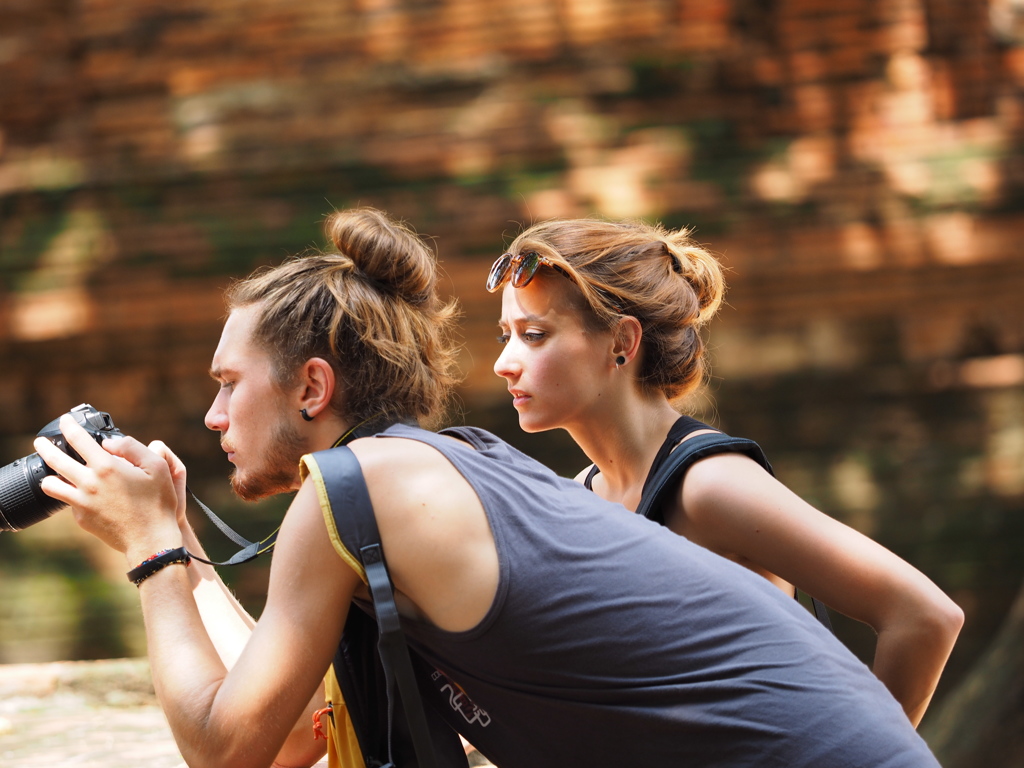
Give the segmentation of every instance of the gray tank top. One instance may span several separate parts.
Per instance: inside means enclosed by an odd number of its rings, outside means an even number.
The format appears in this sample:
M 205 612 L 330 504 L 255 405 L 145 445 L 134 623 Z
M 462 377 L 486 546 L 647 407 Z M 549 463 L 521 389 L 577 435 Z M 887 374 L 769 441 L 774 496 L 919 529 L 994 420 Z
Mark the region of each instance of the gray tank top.
M 403 622 L 410 644 L 433 666 L 444 717 L 501 768 L 753 766 L 760 768 L 888 768 L 939 765 L 896 702 L 867 667 L 801 607 L 759 576 L 559 476 L 484 430 L 457 427 L 441 433 L 462 439 L 465 447 L 419 428 L 397 425 L 377 436 L 410 438 L 429 444 L 445 455 L 477 492 L 488 517 L 498 552 L 500 577 L 496 597 L 485 618 L 471 631 L 452 633 L 412 619 Z

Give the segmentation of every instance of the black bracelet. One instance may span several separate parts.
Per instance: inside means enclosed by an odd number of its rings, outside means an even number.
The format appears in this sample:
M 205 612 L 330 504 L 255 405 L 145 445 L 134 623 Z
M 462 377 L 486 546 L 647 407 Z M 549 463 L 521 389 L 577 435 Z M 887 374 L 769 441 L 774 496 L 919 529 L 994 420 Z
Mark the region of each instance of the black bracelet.
M 192 558 L 184 547 L 174 549 L 166 549 L 146 559 L 138 566 L 128 572 L 127 577 L 129 581 L 138 586 L 147 578 L 168 565 L 179 563 L 189 566 Z

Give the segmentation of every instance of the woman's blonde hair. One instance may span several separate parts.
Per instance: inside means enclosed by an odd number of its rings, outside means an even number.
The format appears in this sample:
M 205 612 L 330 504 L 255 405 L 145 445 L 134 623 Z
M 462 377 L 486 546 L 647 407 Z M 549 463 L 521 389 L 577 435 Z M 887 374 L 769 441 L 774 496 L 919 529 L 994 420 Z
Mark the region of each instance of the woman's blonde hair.
M 411 228 L 376 209 L 365 207 L 337 212 L 327 217 L 324 228 L 337 253 L 312 253 L 291 258 L 278 266 L 262 268 L 231 286 L 226 295 L 228 310 L 255 305 L 257 311 L 253 337 L 272 355 L 279 384 L 290 384 L 302 364 L 315 356 L 328 361 L 341 385 L 337 388 L 331 408 L 354 424 L 379 417 L 435 419 L 444 408 L 456 382 L 457 347 L 452 338 L 457 309 L 454 301 L 442 302 L 437 289 L 437 265 L 433 252 Z
M 700 330 L 717 312 L 725 291 L 723 270 L 716 257 L 692 240 L 688 229 L 669 230 L 659 224 L 631 221 L 615 222 L 596 219 L 551 220 L 529 227 L 516 238 L 508 250 L 515 255 L 534 251 L 565 270 L 579 289 L 583 303 L 584 317 L 590 327 L 603 330 L 612 328 L 623 315 L 635 316 L 642 328 L 642 364 L 639 377 L 642 387 L 661 391 L 674 402 L 692 393 L 703 381 L 706 374 L 705 343 Z

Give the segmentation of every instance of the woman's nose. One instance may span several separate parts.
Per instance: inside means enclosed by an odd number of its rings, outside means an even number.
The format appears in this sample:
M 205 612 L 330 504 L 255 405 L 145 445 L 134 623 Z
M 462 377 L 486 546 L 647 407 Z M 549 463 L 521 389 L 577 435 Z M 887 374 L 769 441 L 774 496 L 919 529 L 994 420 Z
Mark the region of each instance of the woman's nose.
M 496 375 L 502 378 L 508 379 L 518 375 L 520 368 L 519 364 L 512 350 L 512 342 L 510 341 L 504 345 L 501 352 L 495 362 L 493 369 Z

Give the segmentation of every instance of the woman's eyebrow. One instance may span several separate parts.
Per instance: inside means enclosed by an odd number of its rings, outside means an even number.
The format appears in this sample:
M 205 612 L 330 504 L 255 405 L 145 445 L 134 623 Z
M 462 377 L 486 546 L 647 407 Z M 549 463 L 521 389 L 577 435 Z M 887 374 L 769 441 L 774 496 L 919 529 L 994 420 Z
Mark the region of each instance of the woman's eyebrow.
M 228 375 L 234 372 L 229 369 L 214 366 L 209 369 L 209 376 L 215 380 L 222 380 L 227 375 Z

